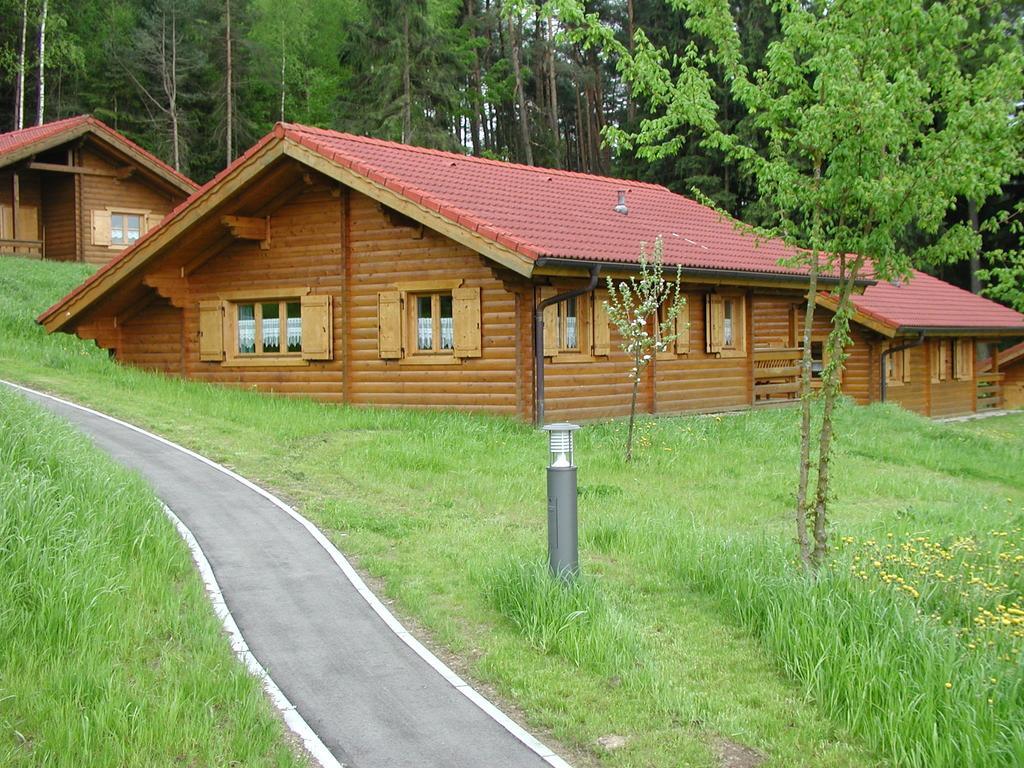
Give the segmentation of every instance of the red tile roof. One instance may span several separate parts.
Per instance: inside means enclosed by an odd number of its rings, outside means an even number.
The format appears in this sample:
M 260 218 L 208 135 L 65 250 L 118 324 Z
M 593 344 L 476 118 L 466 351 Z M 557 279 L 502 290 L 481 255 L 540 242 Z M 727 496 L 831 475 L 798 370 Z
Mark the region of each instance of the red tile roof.
M 903 329 L 1020 329 L 1024 335 L 1024 315 L 995 302 L 976 295 L 922 272 L 915 270 L 909 280 L 903 281 L 897 286 L 881 280 L 866 289 L 862 295 L 853 295 L 853 301 L 858 311 L 894 328 Z
M 89 115 L 81 115 L 0 134 L 0 168 L 12 160 L 19 158 L 33 145 L 66 135 L 69 140 L 87 132 L 91 132 L 114 143 L 122 145 L 129 150 L 140 155 L 143 160 L 177 181 L 180 186 L 185 187 L 190 191 L 197 188 L 197 184 L 134 142 L 96 118 Z
M 659 234 L 664 238 L 666 263 L 710 271 L 802 276 L 804 269 L 780 266 L 778 260 L 793 256 L 797 251 L 778 240 L 760 240 L 740 230 L 717 212 L 659 185 L 513 164 L 280 122 L 270 133 L 175 208 L 161 223 L 162 227 L 188 209 L 273 140 L 288 139 L 309 148 L 328 159 L 533 260 L 544 258 L 630 263 L 638 260 L 640 242 L 652 243 Z M 882 281 L 853 298 L 859 311 L 892 328 L 1021 328 L 1024 334 L 1024 315 L 917 271 L 912 280 L 898 287 Z M 91 284 L 104 279 L 146 245 L 157 230 L 152 230 L 41 316 L 41 322 Z M 618 190 L 625 190 L 628 216 L 614 212 Z
M 651 245 L 658 236 L 663 237 L 665 263 L 684 267 L 791 275 L 803 273 L 797 268 L 780 266 L 779 261 L 797 252 L 779 240 L 757 242 L 716 211 L 658 185 L 572 172 L 539 168 L 439 151 L 285 123 L 285 135 L 320 154 L 427 207 L 464 226 L 533 259 L 542 257 L 628 263 L 637 261 L 641 241 Z M 626 191 L 627 216 L 614 211 L 619 190 Z

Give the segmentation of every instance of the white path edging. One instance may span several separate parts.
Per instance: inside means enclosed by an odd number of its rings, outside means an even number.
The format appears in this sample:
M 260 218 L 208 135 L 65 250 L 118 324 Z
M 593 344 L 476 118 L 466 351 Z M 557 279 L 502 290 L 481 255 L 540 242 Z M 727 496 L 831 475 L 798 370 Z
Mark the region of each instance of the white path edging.
M 250 651 L 226 603 L 212 568 L 201 547 L 191 531 L 166 504 L 161 502 L 164 511 L 190 549 L 194 561 L 204 582 L 209 599 L 229 638 L 231 648 L 253 676 L 260 680 L 268 696 L 279 711 L 290 730 L 300 738 L 305 748 L 323 768 L 344 768 L 324 744 L 273 680 L 267 671 Z
M 165 438 L 107 414 L 52 395 L 0 379 L 0 383 L 100 417 L 144 435 L 194 458 L 234 479 L 265 498 L 301 524 L 328 554 L 371 608 L 400 639 L 458 691 L 553 768 L 572 768 L 569 764 L 511 719 L 492 703 L 463 680 L 411 634 L 370 589 L 340 551 L 315 525 L 277 497 L 226 467 Z M 306 742 L 305 734 L 296 728 L 304 728 L 326 752 L 331 762 L 320 761 L 324 768 L 333 768 L 340 765 L 259 664 L 249 651 L 217 588 L 210 596 L 232 639 L 232 646 L 257 677 L 262 679 L 269 695 L 281 711 L 290 728 Z M 187 527 L 165 507 L 193 551 L 193 557 L 198 552 L 216 586 L 212 570 Z M 197 561 L 205 582 L 206 574 L 198 558 Z M 245 649 L 243 654 L 236 646 L 236 639 Z M 221 616 L 218 599 L 226 616 Z

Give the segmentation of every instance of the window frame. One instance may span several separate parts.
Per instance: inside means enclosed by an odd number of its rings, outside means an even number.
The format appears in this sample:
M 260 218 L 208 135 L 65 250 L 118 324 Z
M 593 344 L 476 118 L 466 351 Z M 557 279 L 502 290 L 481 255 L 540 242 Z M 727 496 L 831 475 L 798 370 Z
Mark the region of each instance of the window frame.
M 150 223 L 153 216 L 153 209 L 146 209 L 117 206 L 107 206 L 107 207 L 94 209 L 94 213 L 102 212 L 107 220 L 108 238 L 109 242 L 105 244 L 93 242 L 92 245 L 115 250 L 126 250 L 145 235 L 155 224 Z M 113 219 L 114 215 L 125 216 L 139 216 L 139 236 L 136 241 L 113 242 Z
M 225 337 L 223 365 L 227 367 L 292 366 L 309 366 L 310 360 L 303 357 L 302 344 L 302 298 L 310 293 L 309 288 L 294 288 L 263 293 L 259 292 L 233 292 L 221 294 L 221 298 L 224 303 L 224 321 L 227 326 Z M 279 347 L 282 339 L 287 343 L 287 304 L 299 305 L 300 349 L 296 352 L 266 352 L 261 349 L 263 343 L 262 324 L 262 305 L 277 303 L 279 307 L 279 320 L 285 320 L 279 330 Z M 257 351 L 250 353 L 239 352 L 239 331 L 238 306 L 254 305 L 254 340 Z
M 950 339 L 933 339 L 929 348 L 930 360 L 930 383 L 934 384 L 945 383 L 948 379 L 947 371 L 948 369 Z
M 405 358 L 445 358 L 454 357 L 455 347 L 455 335 L 454 300 L 453 289 L 440 289 L 428 291 L 410 291 L 404 294 L 406 334 Z M 419 320 L 418 309 L 419 299 L 427 297 L 431 298 L 432 346 L 431 350 L 419 349 Z M 441 305 L 441 300 L 445 297 L 449 298 L 452 325 L 451 338 L 451 346 L 446 349 L 441 346 L 443 341 Z
M 126 248 L 132 245 L 145 234 L 146 230 L 145 226 L 146 214 L 119 210 L 109 210 L 110 222 L 110 245 L 114 247 L 121 247 Z M 134 240 L 128 239 L 128 232 L 131 231 L 128 225 L 128 219 L 133 217 L 138 219 L 138 234 Z M 114 217 L 121 217 L 122 221 L 122 226 L 120 229 L 122 236 L 120 240 L 115 239 L 114 234 L 115 229 L 114 222 Z
M 887 361 L 887 368 L 885 372 L 887 387 L 896 386 L 902 386 L 907 383 L 907 355 L 908 349 L 904 348 L 886 355 Z M 899 346 L 904 342 L 890 342 L 888 349 L 892 349 L 895 346 Z M 898 358 L 899 364 L 897 368 L 896 362 Z M 898 372 L 898 376 L 894 375 Z
M 582 353 L 584 349 L 581 316 L 582 296 L 576 296 L 556 303 L 557 319 L 558 355 L 573 355 Z M 576 346 L 570 346 L 564 342 L 569 336 L 569 322 L 570 316 L 567 311 L 571 301 L 575 310 L 573 318 L 575 322 L 575 334 Z
M 957 338 L 953 340 L 953 378 L 957 381 L 969 381 L 975 378 L 976 360 L 976 346 L 973 338 Z M 961 364 L 962 358 L 967 363 L 963 367 Z M 967 369 L 965 374 L 963 368 Z
M 705 312 L 707 326 L 705 333 L 706 337 L 720 334 L 722 343 L 717 351 L 710 353 L 720 358 L 748 358 L 749 348 L 747 326 L 748 311 L 747 306 L 747 294 L 734 292 L 716 292 L 710 295 L 705 301 L 710 301 L 710 296 L 717 296 L 722 302 L 723 324 L 721 328 L 716 328 L 711 321 L 713 313 Z M 725 326 L 726 308 L 727 304 L 732 306 L 731 328 L 733 332 L 733 339 L 731 344 L 725 344 Z

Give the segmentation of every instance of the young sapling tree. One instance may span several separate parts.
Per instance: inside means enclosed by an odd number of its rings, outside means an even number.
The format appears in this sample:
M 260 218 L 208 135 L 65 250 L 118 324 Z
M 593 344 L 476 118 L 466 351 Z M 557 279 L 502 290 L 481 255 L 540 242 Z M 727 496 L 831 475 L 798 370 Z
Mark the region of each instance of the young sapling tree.
M 631 461 L 634 429 L 639 387 L 643 372 L 656 354 L 665 351 L 676 338 L 676 320 L 685 305 L 685 296 L 679 292 L 681 273 L 678 267 L 674 281 L 666 280 L 663 274 L 663 241 L 658 237 L 649 258 L 645 244 L 641 244 L 639 275 L 617 283 L 608 277 L 609 300 L 605 302 L 609 319 L 617 329 L 621 338 L 620 346 L 631 358 L 632 366 L 628 374 L 632 384 L 631 404 L 625 453 L 626 462 Z

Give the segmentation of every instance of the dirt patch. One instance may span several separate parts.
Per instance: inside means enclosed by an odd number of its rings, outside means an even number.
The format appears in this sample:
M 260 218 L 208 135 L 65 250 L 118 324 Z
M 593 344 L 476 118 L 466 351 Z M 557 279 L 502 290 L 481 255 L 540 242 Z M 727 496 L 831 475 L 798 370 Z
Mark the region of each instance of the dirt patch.
M 717 758 L 720 768 L 756 768 L 765 762 L 766 756 L 756 750 L 723 737 L 716 737 L 712 742 L 712 748 Z

